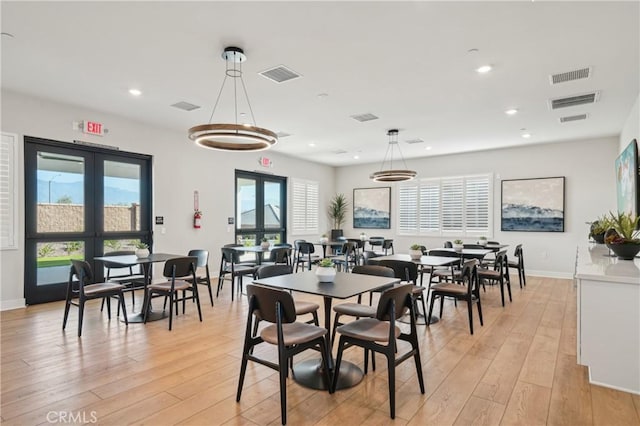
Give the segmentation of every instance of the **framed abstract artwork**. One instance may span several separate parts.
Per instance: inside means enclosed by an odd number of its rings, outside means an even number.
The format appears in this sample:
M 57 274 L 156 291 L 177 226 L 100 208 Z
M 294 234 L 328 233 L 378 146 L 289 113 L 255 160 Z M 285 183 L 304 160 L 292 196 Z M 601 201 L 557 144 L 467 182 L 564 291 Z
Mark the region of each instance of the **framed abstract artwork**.
M 509 180 L 502 180 L 501 219 L 501 231 L 546 232 L 564 232 L 564 219 L 565 177 L 549 177 L 547 178 L 540 178 Z
M 357 188 L 353 190 L 353 228 L 380 229 L 390 229 L 391 191 L 391 187 L 383 187 L 381 188 Z
M 637 217 L 640 209 L 640 198 L 638 184 L 638 175 L 640 171 L 638 168 L 638 148 L 635 138 L 620 154 L 615 161 L 616 182 L 617 204 L 617 211 L 620 213 L 627 213 Z

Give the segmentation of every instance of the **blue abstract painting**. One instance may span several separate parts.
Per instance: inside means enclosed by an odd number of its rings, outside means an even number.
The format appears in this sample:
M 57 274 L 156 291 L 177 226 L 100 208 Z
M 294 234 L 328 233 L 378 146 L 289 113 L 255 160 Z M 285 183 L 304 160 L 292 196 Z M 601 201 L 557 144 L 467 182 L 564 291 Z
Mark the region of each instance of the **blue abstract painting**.
M 543 178 L 508 180 L 502 180 L 501 231 L 564 232 L 564 177 L 552 177 L 550 178 Z
M 390 187 L 383 187 L 381 188 L 364 188 L 354 189 L 353 196 L 353 228 L 382 229 L 390 229 Z

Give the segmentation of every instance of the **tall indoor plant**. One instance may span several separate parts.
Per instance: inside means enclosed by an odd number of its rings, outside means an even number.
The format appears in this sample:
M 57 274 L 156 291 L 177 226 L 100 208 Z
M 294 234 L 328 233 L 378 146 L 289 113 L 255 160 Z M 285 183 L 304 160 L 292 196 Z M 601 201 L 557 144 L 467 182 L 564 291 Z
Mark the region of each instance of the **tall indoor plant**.
M 336 194 L 331 200 L 328 206 L 327 211 L 328 217 L 331 219 L 333 228 L 331 232 L 331 240 L 334 241 L 339 237 L 343 236 L 343 232 L 341 228 L 344 223 L 345 222 L 348 208 L 348 202 L 344 194 Z

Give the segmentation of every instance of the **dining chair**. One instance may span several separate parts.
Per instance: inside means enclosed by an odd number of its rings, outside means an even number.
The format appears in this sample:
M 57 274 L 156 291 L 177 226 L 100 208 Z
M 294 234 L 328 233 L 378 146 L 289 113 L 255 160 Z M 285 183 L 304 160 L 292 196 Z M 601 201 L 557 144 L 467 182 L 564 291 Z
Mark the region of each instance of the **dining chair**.
M 295 261 L 295 272 L 298 272 L 298 268 L 301 264 L 304 270 L 306 264 L 308 266 L 308 270 L 311 270 L 311 266 L 320 259 L 315 253 L 314 243 L 304 241 L 298 243 L 297 257 Z
M 398 278 L 402 281 L 411 284 L 412 293 L 415 303 L 420 301 L 423 309 L 422 313 L 426 315 L 426 305 L 424 293 L 426 288 L 418 284 L 418 267 L 416 263 L 410 261 L 396 260 L 381 260 L 377 262 L 381 266 L 385 266 L 394 270 L 395 278 Z
M 429 283 L 430 287 L 436 278 L 438 283 L 443 280 L 449 281 L 454 281 L 459 278 L 461 274 L 460 263 L 449 266 L 432 268 L 430 272 Z M 450 257 L 458 257 L 462 260 L 461 254 L 451 251 L 439 249 L 433 249 L 428 251 L 429 256 Z
M 371 247 L 371 251 L 375 252 L 376 248 L 377 247 L 378 247 L 382 248 L 385 238 L 383 237 L 375 236 L 371 236 L 373 237 L 369 237 L 369 243 Z
M 297 321 L 294 302 L 292 296 L 286 291 L 248 283 L 247 288 L 249 303 L 239 380 L 236 397 L 236 401 L 240 402 L 248 361 L 253 361 L 273 369 L 279 372 L 279 379 L 281 414 L 281 423 L 285 426 L 287 419 L 286 377 L 288 373 L 289 359 L 295 355 L 309 349 L 316 349 L 321 352 L 324 377 L 327 384 L 331 385 L 330 374 L 330 353 L 326 336 L 327 332 L 325 328 Z M 276 363 L 259 357 L 253 354 L 253 348 L 262 343 L 268 343 L 277 347 L 278 359 Z M 254 336 L 252 323 L 257 318 L 270 324 L 261 330 L 259 336 Z M 333 393 L 333 386 L 328 386 L 330 393 Z
M 495 263 L 493 269 L 478 267 L 478 275 L 480 282 L 487 281 L 491 283 L 497 283 L 500 285 L 500 289 L 502 306 L 505 307 L 504 292 L 504 286 L 508 287 L 507 288 L 510 302 L 512 302 L 511 288 L 510 284 L 509 265 L 506 250 L 500 250 L 495 257 Z
M 453 248 L 453 243 L 450 241 L 445 241 L 443 245 L 443 248 Z
M 186 300 L 194 300 L 197 307 L 200 323 L 202 319 L 201 307 L 199 298 L 196 271 L 197 257 L 192 256 L 169 259 L 165 262 L 163 273 L 166 280 L 149 284 L 146 289 L 144 312 L 144 322 L 147 323 L 147 316 L 152 298 L 157 297 L 165 297 L 165 303 L 168 298 L 169 306 L 169 331 L 171 331 L 174 313 L 174 304 L 176 317 L 179 312 L 179 307 L 178 303 L 182 300 L 183 314 L 185 313 L 186 304 Z M 182 291 L 183 296 L 179 297 L 179 291 Z M 190 297 L 186 295 L 187 291 L 191 293 Z
M 333 263 L 337 266 L 338 272 L 344 268 L 344 272 L 349 272 L 351 266 L 357 266 L 358 260 L 356 249 L 356 245 L 352 242 L 346 242 L 343 246 L 342 250 L 342 254 L 333 258 Z
M 438 296 L 440 299 L 440 318 L 442 321 L 442 316 L 445 296 L 458 300 L 465 301 L 467 304 L 470 334 L 474 333 L 473 327 L 472 304 L 477 304 L 480 325 L 483 326 L 483 321 L 479 289 L 478 268 L 479 261 L 476 258 L 465 262 L 462 267 L 459 282 L 453 282 L 439 283 L 432 286 L 430 290 L 431 294 L 428 318 L 431 318 L 434 302 Z M 431 322 L 427 319 L 427 326 Z
M 214 306 L 210 275 L 209 267 L 208 262 L 209 257 L 209 253 L 207 250 L 199 249 L 195 249 L 188 252 L 188 256 L 197 258 L 196 267 L 196 280 L 197 284 L 203 285 L 207 286 L 210 298 L 211 306 Z M 191 279 L 187 278 L 187 282 Z
M 145 284 L 145 277 L 139 266 L 135 267 L 133 265 L 129 266 L 123 266 L 120 264 L 106 260 L 102 260 L 103 265 L 106 269 L 105 282 L 115 282 L 124 286 L 123 292 L 130 292 L 132 299 L 132 306 L 135 306 L 135 290 L 144 290 Z M 135 255 L 134 250 L 121 250 L 105 253 L 105 256 L 114 256 Z M 101 306 L 101 311 L 103 310 L 106 299 L 103 299 Z M 133 270 L 137 268 L 137 272 Z M 120 308 L 118 305 L 118 313 Z
M 121 284 L 108 282 L 98 283 L 92 283 L 94 276 L 91 268 L 88 262 L 79 260 L 72 259 L 66 293 L 65 306 L 62 329 L 65 330 L 68 318 L 70 308 L 72 305 L 79 308 L 78 327 L 78 337 L 81 337 L 85 304 L 87 300 L 102 298 L 106 299 L 108 318 L 111 319 L 111 311 L 110 300 L 113 296 L 118 299 L 119 305 L 122 309 L 123 318 L 127 326 L 128 323 L 123 293 L 125 286 Z
M 362 252 L 361 260 L 361 264 L 363 265 L 367 265 L 371 264 L 370 259 L 381 256 L 373 251 L 367 250 L 366 250 Z
M 284 246 L 274 246 L 270 251 L 268 261 L 263 261 L 261 265 L 269 265 L 280 264 L 291 265 L 291 248 Z
M 358 346 L 371 351 L 383 354 L 387 359 L 390 417 L 395 419 L 395 374 L 397 365 L 413 357 L 415 363 L 417 377 L 421 393 L 425 392 L 422 368 L 416 328 L 416 322 L 411 285 L 406 284 L 391 288 L 382 292 L 376 310 L 375 317 L 362 318 L 336 328 L 340 336 L 335 366 L 335 370 L 339 372 L 344 350 L 351 346 Z M 406 332 L 396 325 L 396 321 L 409 312 L 410 324 L 410 332 Z M 395 353 L 403 347 L 397 344 L 398 340 L 408 342 L 412 348 L 399 355 Z M 334 374 L 332 387 L 335 391 L 338 380 L 338 375 Z
M 221 247 L 221 258 L 216 296 L 217 299 L 223 286 L 224 280 L 227 275 L 230 275 L 231 281 L 231 300 L 234 301 L 235 289 L 235 281 L 237 281 L 238 288 L 238 292 L 242 292 L 243 276 L 253 276 L 257 268 L 256 265 L 242 263 L 240 260 L 240 254 L 234 249 L 230 247 Z
M 393 240 L 391 239 L 384 239 L 382 246 L 382 250 L 383 250 L 385 256 L 389 254 L 388 251 L 391 250 L 391 254 L 396 254 L 394 253 Z
M 526 287 L 526 280 L 524 262 L 522 244 L 518 244 L 515 248 L 514 253 L 514 257 L 516 257 L 518 261 L 509 261 L 507 266 L 511 267 L 516 268 L 518 272 L 518 275 L 520 288 Z

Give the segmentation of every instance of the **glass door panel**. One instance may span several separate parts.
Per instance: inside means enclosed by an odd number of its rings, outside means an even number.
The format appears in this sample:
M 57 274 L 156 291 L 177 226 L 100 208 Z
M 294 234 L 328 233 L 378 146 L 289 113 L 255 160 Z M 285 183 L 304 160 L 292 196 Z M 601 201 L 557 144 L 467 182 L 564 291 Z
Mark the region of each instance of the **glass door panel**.
M 256 205 L 256 179 L 239 178 L 237 179 L 236 202 L 236 227 L 242 229 L 256 229 L 256 214 L 257 210 Z
M 103 190 L 104 195 L 103 216 L 105 232 L 128 231 L 137 231 L 141 230 L 140 217 L 141 195 L 141 166 L 138 164 L 105 160 L 104 165 Z
M 42 286 L 56 284 L 68 281 L 71 259 L 80 260 L 84 260 L 84 241 L 71 241 L 41 242 L 36 243 L 37 253 L 37 263 L 36 286 Z
M 284 227 L 282 222 L 281 207 L 281 203 L 282 199 L 281 196 L 283 183 L 277 182 L 266 181 L 263 183 L 264 187 L 264 205 L 263 209 L 264 215 L 264 229 L 279 229 Z

